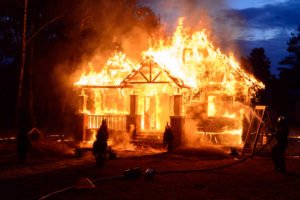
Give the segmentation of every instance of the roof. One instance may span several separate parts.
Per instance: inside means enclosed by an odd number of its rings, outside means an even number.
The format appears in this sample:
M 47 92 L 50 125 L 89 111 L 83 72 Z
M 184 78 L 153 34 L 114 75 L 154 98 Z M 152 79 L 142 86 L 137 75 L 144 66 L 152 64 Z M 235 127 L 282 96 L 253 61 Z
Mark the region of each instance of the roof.
M 176 77 L 171 75 L 167 70 L 161 67 L 149 57 L 147 57 L 141 64 L 140 68 L 136 70 L 135 69 L 129 74 L 128 74 L 120 84 L 121 87 L 127 87 L 131 85 L 140 84 L 170 84 L 174 83 L 177 87 L 182 88 L 188 88 L 190 87 L 186 85 L 182 79 Z

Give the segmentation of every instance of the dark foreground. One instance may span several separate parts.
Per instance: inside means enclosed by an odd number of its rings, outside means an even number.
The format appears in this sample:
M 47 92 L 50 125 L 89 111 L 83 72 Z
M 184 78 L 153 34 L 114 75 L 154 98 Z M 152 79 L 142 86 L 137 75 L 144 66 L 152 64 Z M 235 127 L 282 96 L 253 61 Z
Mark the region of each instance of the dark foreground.
M 267 155 L 261 155 L 245 161 L 241 162 L 241 158 L 230 157 L 219 150 L 211 150 L 206 152 L 202 150 L 190 150 L 178 151 L 172 154 L 160 153 L 154 155 L 140 156 L 117 158 L 113 160 L 108 160 L 104 168 L 95 168 L 93 157 L 88 152 L 83 158 L 77 159 L 73 158 L 63 162 L 59 165 L 55 162 L 48 164 L 47 170 L 45 170 L 45 165 L 35 165 L 30 167 L 27 171 L 20 167 L 10 174 L 8 170 L 4 170 L 0 171 L 0 182 L 1 194 L 0 199 L 39 199 L 50 193 L 73 185 L 81 178 L 88 177 L 91 181 L 98 179 L 95 183 L 96 188 L 88 189 L 71 189 L 48 198 L 47 199 L 136 199 L 251 199 L 300 199 L 300 160 L 298 156 L 287 157 L 287 166 L 288 172 L 284 174 L 272 170 L 273 166 L 269 156 Z M 99 179 L 123 175 L 124 170 L 137 167 L 141 167 L 142 175 L 135 179 L 129 180 L 124 178 L 102 181 Z M 154 168 L 158 173 L 154 178 L 149 180 L 144 178 L 144 173 L 147 168 Z M 191 169 L 207 169 L 230 164 L 230 163 L 240 162 L 240 163 L 232 166 L 210 171 L 183 171 Z M 165 174 L 159 174 L 159 172 L 173 172 Z M 4 173 L 8 173 L 5 177 Z

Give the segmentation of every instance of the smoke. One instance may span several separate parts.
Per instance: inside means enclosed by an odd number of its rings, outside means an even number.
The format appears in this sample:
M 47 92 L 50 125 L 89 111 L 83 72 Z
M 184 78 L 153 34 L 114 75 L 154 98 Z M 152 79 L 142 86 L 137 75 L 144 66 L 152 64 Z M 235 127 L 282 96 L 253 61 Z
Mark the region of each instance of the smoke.
M 216 158 L 216 156 L 223 156 L 228 154 L 229 152 L 228 148 L 223 148 L 227 146 L 221 144 L 221 145 L 215 142 L 214 140 L 204 133 L 198 133 L 198 120 L 195 120 L 187 119 L 185 123 L 184 134 L 182 140 L 183 143 L 181 149 L 177 152 L 181 153 L 185 151 L 187 151 L 189 155 L 193 154 L 193 153 L 197 156 L 212 158 Z M 233 146 L 237 147 L 239 145 L 231 143 L 230 145 L 226 144 L 229 146 Z M 222 142 L 224 141 L 220 141 L 218 142 Z
M 51 73 L 51 84 L 50 88 L 56 88 L 54 92 L 59 96 L 55 100 L 62 111 L 67 106 L 74 110 L 78 109 L 78 103 L 73 99 L 76 95 L 72 89 L 73 85 L 84 71 L 88 72 L 90 69 L 89 63 L 92 63 L 95 72 L 99 72 L 105 66 L 107 59 L 113 55 L 116 51 L 123 51 L 130 59 L 137 60 L 141 60 L 141 52 L 147 49 L 149 45 L 149 41 L 151 37 L 159 27 L 159 20 L 151 10 L 138 5 L 137 1 L 125 0 L 101 0 L 97 1 L 93 0 L 75 0 L 75 2 L 71 1 L 63 1 L 60 8 L 63 10 L 62 18 L 56 23 L 48 27 L 55 32 L 51 48 L 47 48 L 47 58 L 39 65 L 50 65 L 52 66 L 44 69 L 52 69 L 46 74 Z M 61 116 L 65 116 L 64 112 Z
M 141 60 L 141 52 L 145 51 L 148 47 L 150 38 L 148 33 L 140 27 L 133 27 L 131 31 L 121 36 L 119 41 L 122 48 L 122 51 L 130 58 L 134 60 Z
M 74 22 L 73 16 L 75 17 L 80 25 L 76 38 L 72 41 L 78 54 L 73 67 L 77 69 L 70 80 L 73 84 L 78 79 L 83 70 L 89 71 L 88 63 L 93 63 L 94 71 L 99 72 L 105 65 L 109 57 L 113 56 L 116 51 L 121 51 L 132 60 L 141 61 L 142 57 L 142 52 L 148 49 L 150 39 L 159 29 L 160 24 L 159 19 L 152 10 L 137 3 L 137 1 L 125 0 L 112 0 L 108 1 L 104 0 L 99 1 L 88 0 L 84 1 L 80 1 L 76 7 L 75 11 L 71 13 L 70 20 Z
M 234 101 L 231 105 L 225 102 L 220 106 L 216 116 L 207 117 L 206 104 L 204 103 L 198 103 L 194 105 L 190 105 L 186 111 L 186 115 L 184 135 L 183 140 L 184 146 L 189 147 L 198 148 L 202 148 L 205 146 L 216 145 L 220 145 L 240 147 L 242 144 L 242 140 L 245 135 L 244 135 L 247 131 L 252 116 L 258 121 L 263 121 L 254 111 L 251 107 L 243 103 L 238 101 Z M 232 118 L 229 116 L 223 115 L 230 106 L 232 108 L 231 113 L 236 115 Z M 221 109 L 226 107 L 227 109 Z
M 222 51 L 229 52 L 239 53 L 238 49 L 233 42 L 240 33 L 240 28 L 243 27 L 244 23 L 243 19 L 233 10 L 229 9 L 225 0 L 213 0 L 215 1 L 207 0 L 166 0 L 162 1 L 146 0 L 141 1 L 146 5 L 152 7 L 161 18 L 162 24 L 165 26 L 165 30 L 170 34 L 172 34 L 176 27 L 176 22 L 179 17 L 184 17 L 184 24 L 189 27 L 193 30 L 198 30 L 206 29 L 206 33 L 216 46 L 220 47 Z
M 135 151 L 136 147 L 132 142 L 132 134 L 130 130 L 130 132 L 122 131 L 111 131 L 109 135 L 110 140 L 111 144 L 110 144 L 114 150 L 125 151 L 123 150 L 130 151 Z
M 230 132 L 216 132 L 209 130 L 211 127 L 215 128 L 213 126 L 209 127 L 208 126 L 208 130 L 204 129 L 205 130 L 201 130 L 199 126 L 199 120 L 193 119 L 187 119 L 186 121 L 184 134 L 183 145 L 187 147 L 198 148 L 205 148 L 208 146 L 223 146 L 240 147 L 242 144 L 242 139 L 240 134 L 234 134 L 229 131 Z M 219 126 L 218 121 L 215 125 L 218 127 Z
M 97 1 L 88 0 L 79 2 L 70 15 L 70 21 L 75 22 L 73 14 L 80 24 L 77 36 L 77 40 L 73 40 L 75 48 L 78 52 L 76 67 L 80 72 L 87 67 L 87 63 L 93 61 L 96 71 L 100 71 L 105 64 L 107 58 L 111 56 L 116 49 L 124 52 L 130 59 L 141 61 L 141 52 L 145 50 L 149 47 L 149 42 L 156 35 L 164 35 L 167 33 L 172 34 L 177 25 L 177 21 L 179 17 L 184 17 L 184 24 L 195 31 L 206 29 L 207 34 L 216 46 L 227 52 L 232 51 L 237 52 L 235 45 L 232 41 L 239 31 L 235 28 L 237 23 L 240 27 L 243 22 L 234 12 L 229 12 L 225 0 L 217 0 L 213 1 L 209 0 L 167 0 L 163 1 L 147 0 L 141 0 L 138 5 L 135 1 L 122 1 L 118 0 L 106 1 L 105 0 Z M 75 73 L 73 77 L 76 79 L 79 73 Z M 160 20 L 164 28 L 159 25 Z
M 82 28 L 88 30 L 92 29 L 95 33 L 95 37 L 89 37 L 89 43 L 96 45 L 91 57 L 93 57 L 98 54 L 107 54 L 108 57 L 115 49 L 121 50 L 131 58 L 139 58 L 141 52 L 148 47 L 148 41 L 151 35 L 159 25 L 159 21 L 151 10 L 149 10 L 140 6 L 134 1 L 125 1 L 115 0 L 107 1 L 103 0 L 101 1 L 87 1 L 91 4 L 86 3 L 83 5 L 89 9 L 88 15 L 91 15 L 89 22 Z
M 197 121 L 195 120 L 187 120 L 185 124 L 184 135 L 183 140 L 184 146 L 191 147 L 200 147 L 203 142 L 202 143 L 200 136 L 196 134 L 197 132 L 198 127 L 197 126 Z

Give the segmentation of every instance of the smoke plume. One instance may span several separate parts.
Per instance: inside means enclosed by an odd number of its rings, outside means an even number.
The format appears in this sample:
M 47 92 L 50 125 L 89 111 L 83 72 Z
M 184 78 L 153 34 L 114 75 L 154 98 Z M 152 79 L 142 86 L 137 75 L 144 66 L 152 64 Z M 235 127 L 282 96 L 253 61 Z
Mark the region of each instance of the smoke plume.
M 162 1 L 146 0 L 141 1 L 146 5 L 152 7 L 161 18 L 162 23 L 165 27 L 165 31 L 171 34 L 176 27 L 176 22 L 179 17 L 184 17 L 186 26 L 191 27 L 191 29 L 198 30 L 206 29 L 207 33 L 216 46 L 218 46 L 224 51 L 232 51 L 236 54 L 239 52 L 238 49 L 232 41 L 236 36 L 240 34 L 240 31 L 238 27 L 243 27 L 244 23 L 242 18 L 232 10 L 229 9 L 227 5 L 225 0 L 213 0 L 215 1 L 207 0 L 166 0 Z

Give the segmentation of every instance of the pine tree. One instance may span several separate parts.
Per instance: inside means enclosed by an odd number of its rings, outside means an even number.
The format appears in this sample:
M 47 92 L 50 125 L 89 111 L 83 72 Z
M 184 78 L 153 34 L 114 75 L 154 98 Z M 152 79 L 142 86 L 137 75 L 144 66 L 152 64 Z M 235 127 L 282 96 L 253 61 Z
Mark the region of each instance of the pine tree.
M 282 67 L 278 68 L 280 72 L 279 76 L 283 83 L 286 84 L 289 89 L 300 89 L 300 26 L 299 24 L 297 31 L 298 31 L 297 35 L 296 33 L 291 33 L 291 37 L 287 43 L 288 47 L 287 48 L 288 53 L 289 51 L 289 55 L 284 58 L 279 64 L 283 65 L 285 67 Z
M 249 57 L 248 58 L 249 63 L 252 68 L 254 76 L 257 78 L 266 84 L 270 81 L 271 77 L 270 68 L 271 63 L 269 58 L 265 55 L 265 51 L 264 48 L 253 48 L 251 52 Z

